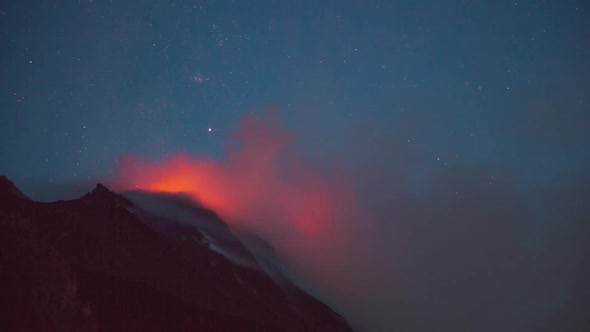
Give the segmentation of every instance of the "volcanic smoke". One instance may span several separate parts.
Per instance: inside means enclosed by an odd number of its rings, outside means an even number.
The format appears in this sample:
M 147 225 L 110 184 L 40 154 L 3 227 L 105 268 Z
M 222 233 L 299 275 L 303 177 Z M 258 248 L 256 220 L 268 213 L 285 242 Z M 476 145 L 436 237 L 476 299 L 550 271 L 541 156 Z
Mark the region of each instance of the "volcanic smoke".
M 112 185 L 117 191 L 138 190 L 172 193 L 184 193 L 200 204 L 215 211 L 227 222 L 232 229 L 253 232 L 267 241 L 285 258 L 296 265 L 312 268 L 321 266 L 326 259 L 334 262 L 345 255 L 346 242 L 351 238 L 358 213 L 350 178 L 337 166 L 328 169 L 318 167 L 295 150 L 295 136 L 282 126 L 276 113 L 269 113 L 262 117 L 248 116 L 242 119 L 237 130 L 233 135 L 236 144 L 227 147 L 224 160 L 192 156 L 186 153 L 178 153 L 159 161 L 148 161 L 136 156 L 122 157 Z M 322 259 L 301 259 L 309 255 Z

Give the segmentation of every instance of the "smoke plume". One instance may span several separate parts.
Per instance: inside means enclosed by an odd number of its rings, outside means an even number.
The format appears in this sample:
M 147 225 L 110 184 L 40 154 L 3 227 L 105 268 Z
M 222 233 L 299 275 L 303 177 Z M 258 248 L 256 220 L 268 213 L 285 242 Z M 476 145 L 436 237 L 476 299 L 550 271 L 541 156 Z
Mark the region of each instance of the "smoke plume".
M 269 242 L 291 270 L 295 279 L 346 316 L 357 329 L 373 331 L 500 331 L 530 331 L 575 330 L 590 325 L 585 314 L 590 311 L 590 294 L 579 285 L 590 280 L 587 238 L 590 234 L 587 221 L 590 180 L 574 176 L 558 186 L 521 190 L 510 177 L 495 178 L 483 167 L 458 163 L 433 171 L 416 183 L 415 174 L 423 163 L 424 153 L 417 148 L 411 148 L 395 134 L 383 135 L 379 142 L 363 142 L 362 136 L 352 136 L 344 143 L 355 156 L 364 156 L 352 174 L 342 164 L 308 159 L 298 153 L 296 136 L 281 125 L 277 115 L 271 114 L 264 117 L 245 117 L 234 135 L 235 144 L 227 147 L 225 157 L 219 160 L 180 153 L 156 162 L 129 155 L 123 158 L 111 186 L 120 191 L 135 189 L 164 192 L 182 192 L 215 211 L 235 230 L 251 232 Z M 397 128 L 401 134 L 408 126 Z

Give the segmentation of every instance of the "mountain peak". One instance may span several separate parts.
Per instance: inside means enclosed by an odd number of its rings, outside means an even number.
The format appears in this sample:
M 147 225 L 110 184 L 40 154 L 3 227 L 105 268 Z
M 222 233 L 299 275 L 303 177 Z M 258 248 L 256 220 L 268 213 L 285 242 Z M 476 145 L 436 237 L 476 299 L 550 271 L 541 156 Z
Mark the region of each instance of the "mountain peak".
M 30 199 L 20 191 L 13 182 L 3 175 L 0 175 L 0 195 L 3 196 L 15 196 L 23 198 Z
M 101 201 L 110 202 L 114 202 L 123 206 L 131 206 L 132 204 L 131 202 L 122 196 L 112 191 L 107 187 L 101 183 L 97 183 L 97 184 L 93 190 L 85 195 L 83 198 L 96 200 Z
M 4 185 L 8 184 L 14 186 L 14 185 L 6 176 L 2 175 L 0 175 L 0 188 L 4 187 Z
M 91 193 L 96 194 L 109 194 L 113 193 L 113 192 L 109 190 L 106 186 L 100 183 L 97 183 L 94 189 L 93 189 Z

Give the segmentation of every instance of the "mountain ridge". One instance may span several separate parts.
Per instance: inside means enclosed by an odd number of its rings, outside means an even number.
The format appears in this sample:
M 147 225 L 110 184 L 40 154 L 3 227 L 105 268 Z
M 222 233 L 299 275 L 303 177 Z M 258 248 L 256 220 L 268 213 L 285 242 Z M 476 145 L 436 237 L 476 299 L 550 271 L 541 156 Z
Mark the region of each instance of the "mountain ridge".
M 260 269 L 238 265 L 206 244 L 204 232 L 187 224 L 172 224 L 173 232 L 163 232 L 141 218 L 154 215 L 144 211 L 130 200 L 100 184 L 79 199 L 43 203 L 30 200 L 6 177 L 0 177 L 0 232 L 2 239 L 0 261 L 3 267 L 0 276 L 15 291 L 7 293 L 1 302 L 0 330 L 10 331 L 25 327 L 32 330 L 44 326 L 58 326 L 57 330 L 86 331 L 151 331 L 209 329 L 233 331 L 351 331 L 346 321 L 327 306 L 308 294 L 291 297 L 266 274 Z M 66 303 L 56 307 L 70 309 L 52 313 L 52 319 L 47 318 L 47 308 L 53 302 Z M 22 295 L 30 286 L 35 284 L 41 294 L 51 293 L 40 301 L 35 294 Z M 31 259 L 29 252 L 46 252 L 46 255 Z M 19 317 L 28 317 L 26 325 Z M 204 218 L 212 218 L 211 214 L 203 213 Z

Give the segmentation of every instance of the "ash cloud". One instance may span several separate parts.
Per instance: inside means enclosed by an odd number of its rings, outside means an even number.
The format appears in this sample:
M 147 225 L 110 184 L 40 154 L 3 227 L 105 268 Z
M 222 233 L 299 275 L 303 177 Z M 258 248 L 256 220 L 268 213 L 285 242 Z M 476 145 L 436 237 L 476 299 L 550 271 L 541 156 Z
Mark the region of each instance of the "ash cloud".
M 245 117 L 234 137 L 237 144 L 227 149 L 226 159 L 218 160 L 181 154 L 159 161 L 147 161 L 137 157 L 127 157 L 112 184 L 119 190 L 138 189 L 185 193 L 219 213 L 234 229 L 253 233 L 271 244 L 298 282 L 345 315 L 359 331 L 450 331 L 463 330 L 486 331 L 548 331 L 561 330 L 582 331 L 589 327 L 590 295 L 585 284 L 590 278 L 589 223 L 590 178 L 573 175 L 559 184 L 522 187 L 515 175 L 491 173 L 484 166 L 457 162 L 447 167 L 426 170 L 418 179 L 415 175 L 423 166 L 427 153 L 419 147 L 409 147 L 395 134 L 383 134 L 369 142 L 356 134 L 344 140 L 352 153 L 339 162 L 305 159 L 298 151 L 297 135 L 282 127 L 276 114 L 261 118 Z M 326 169 L 327 164 L 339 166 Z

